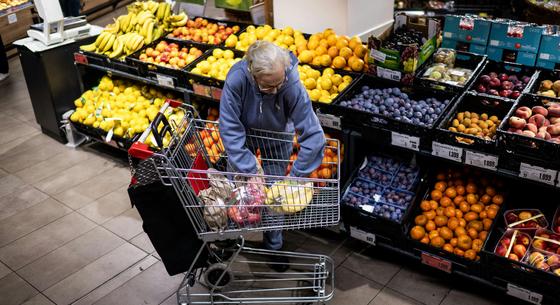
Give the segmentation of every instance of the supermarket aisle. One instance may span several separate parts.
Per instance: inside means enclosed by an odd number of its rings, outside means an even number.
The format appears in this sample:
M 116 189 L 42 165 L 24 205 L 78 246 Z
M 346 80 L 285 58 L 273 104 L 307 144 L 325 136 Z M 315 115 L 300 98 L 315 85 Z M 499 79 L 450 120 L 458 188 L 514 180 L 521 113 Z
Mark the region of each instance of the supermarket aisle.
M 132 304 L 175 304 L 174 291 L 181 277 L 169 277 L 141 227 L 141 220 L 136 210 L 131 208 L 126 191 L 129 174 L 125 160 L 111 157 L 89 147 L 70 149 L 41 134 L 36 124 L 18 58 L 10 60 L 12 75 L 8 81 L 0 84 L 0 91 L 3 97 L 0 101 L 0 184 L 0 304 Z M 329 231 L 311 232 L 289 232 L 287 238 L 288 249 L 331 254 L 338 264 L 336 276 L 336 296 L 330 304 L 350 304 L 354 305 L 383 304 L 498 304 L 491 291 L 431 271 L 392 254 L 375 249 L 364 248 L 363 244 L 343 238 Z

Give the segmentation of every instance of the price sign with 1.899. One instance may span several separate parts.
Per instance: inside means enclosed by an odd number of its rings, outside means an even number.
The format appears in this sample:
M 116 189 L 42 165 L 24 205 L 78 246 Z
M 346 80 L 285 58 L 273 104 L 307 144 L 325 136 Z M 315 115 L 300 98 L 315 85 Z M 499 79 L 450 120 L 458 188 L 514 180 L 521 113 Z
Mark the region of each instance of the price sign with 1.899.
M 543 168 L 544 167 L 535 166 L 525 163 L 521 163 L 519 173 L 519 177 L 539 182 L 551 185 L 554 185 L 558 172 L 559 171 Z

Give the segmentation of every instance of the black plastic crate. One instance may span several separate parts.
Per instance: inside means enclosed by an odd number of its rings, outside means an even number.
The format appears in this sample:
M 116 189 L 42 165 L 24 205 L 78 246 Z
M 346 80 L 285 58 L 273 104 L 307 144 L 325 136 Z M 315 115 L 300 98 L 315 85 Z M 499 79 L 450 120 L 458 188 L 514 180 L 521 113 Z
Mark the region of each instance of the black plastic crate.
M 210 45 L 197 43 L 185 42 L 179 42 L 163 38 L 155 41 L 151 44 L 126 57 L 128 64 L 132 66 L 137 67 L 139 75 L 143 77 L 146 77 L 157 80 L 158 74 L 173 78 L 174 87 L 190 88 L 187 78 L 187 70 L 196 60 L 195 60 L 181 69 L 176 69 L 153 63 L 146 62 L 139 59 L 140 55 L 148 48 L 155 48 L 159 42 L 164 41 L 171 43 L 176 43 L 181 48 L 185 47 L 191 49 L 189 48 L 195 47 L 202 51 L 203 55 L 208 50 L 212 48 Z
M 418 192 L 419 196 L 411 210 L 409 220 L 405 225 L 405 236 L 408 244 L 407 247 L 412 253 L 426 263 L 429 261 L 434 262 L 434 257 L 438 264 L 437 268 L 444 271 L 451 273 L 455 271 L 474 276 L 481 277 L 484 273 L 485 265 L 482 258 L 482 251 L 478 253 L 481 259 L 477 261 L 469 260 L 465 258 L 420 242 L 421 241 L 413 240 L 410 236 L 410 231 L 415 225 L 414 221 L 415 217 L 422 214 L 420 207 L 421 202 L 429 197 L 437 180 L 436 177 L 439 171 L 437 168 L 428 173 L 427 177 Z M 488 232 L 489 236 L 496 226 L 497 220 L 503 212 L 505 204 L 502 204 Z M 487 237 L 483 244 L 482 250 L 485 248 L 489 238 Z M 460 166 L 455 166 L 456 170 L 461 170 Z M 443 166 L 438 169 L 443 169 Z M 444 262 L 440 264 L 441 260 Z
M 560 300 L 560 277 L 550 273 L 542 271 L 525 263 L 511 260 L 494 254 L 494 250 L 505 231 L 505 222 L 504 218 L 501 214 L 496 220 L 495 228 L 489 233 L 487 242 L 483 248 L 481 257 L 487 267 L 484 276 L 494 283 L 504 287 L 509 283 L 544 295 L 544 299 L 543 304 L 558 304 Z M 556 205 L 551 199 L 557 192 L 553 190 L 538 189 L 538 192 L 529 192 L 523 188 L 526 185 L 518 185 L 518 187 L 513 186 L 514 193 L 510 197 L 511 199 L 508 203 L 508 209 L 523 208 L 532 209 L 536 208 L 542 211 L 549 222 L 551 221 L 555 211 Z
M 560 70 L 539 70 L 536 78 L 531 87 L 528 91 L 531 95 L 534 95 L 533 98 L 537 99 L 541 98 L 546 101 L 560 103 L 560 94 L 556 97 L 551 97 L 540 95 L 537 93 L 543 80 L 550 80 L 553 82 L 560 79 Z
M 449 92 L 434 92 L 432 89 L 408 87 L 400 83 L 367 75 L 365 75 L 350 86 L 352 87 L 338 98 L 337 102 L 331 104 L 338 114 L 342 116 L 343 125 L 364 129 L 364 133 L 370 128 L 397 132 L 409 135 L 420 137 L 422 143 L 427 144 L 425 141 L 431 138 L 430 131 L 437 126 L 444 115 L 451 107 L 455 103 L 459 96 Z M 426 98 L 437 98 L 441 103 L 445 100 L 449 100 L 448 104 L 439 113 L 431 125 L 425 126 L 418 125 L 379 114 L 363 111 L 340 105 L 343 101 L 349 100 L 362 92 L 362 86 L 368 86 L 373 89 L 398 88 L 412 98 L 416 100 L 420 100 Z
M 195 68 L 198 63 L 206 59 L 211 56 L 214 49 L 209 49 L 201 56 L 191 63 L 187 69 L 186 69 L 189 82 L 192 85 L 194 94 L 202 96 L 216 100 L 220 100 L 223 87 L 224 87 L 225 81 L 197 74 L 191 72 L 193 68 Z M 231 49 L 234 53 L 234 58 L 243 58 L 244 52 L 232 49 Z M 219 48 L 224 50 L 228 48 L 226 48 Z
M 479 74 L 476 80 L 473 81 L 469 89 L 472 92 L 477 95 L 502 99 L 513 102 L 519 100 L 519 99 L 523 93 L 527 93 L 537 77 L 538 74 L 536 69 L 534 67 L 530 67 L 515 63 L 507 62 L 499 62 L 488 60 L 482 70 Z M 476 89 L 479 79 L 482 75 L 486 75 L 491 72 L 499 73 L 515 73 L 518 75 L 525 75 L 531 78 L 529 80 L 524 88 L 520 93 L 520 97 L 515 99 L 503 97 L 501 96 L 491 95 L 487 93 L 479 93 Z
M 489 117 L 494 115 L 503 121 L 513 106 L 511 102 L 501 99 L 475 95 L 470 93 L 465 93 L 440 122 L 438 126 L 434 137 L 439 142 L 494 154 L 495 155 L 498 141 L 498 134 L 497 130 L 500 124 L 496 124 L 496 133 L 493 139 L 487 140 L 473 135 L 450 131 L 449 128 L 456 117 L 457 113 L 466 111 L 475 112 L 480 115 L 485 112 Z M 470 144 L 458 138 L 463 138 L 472 141 Z
M 106 141 L 107 137 L 107 132 L 101 129 L 75 122 L 72 122 L 72 124 L 76 129 L 78 131 L 83 134 L 88 136 L 94 140 L 114 147 L 124 151 L 128 151 L 132 144 L 137 141 L 141 134 L 137 134 L 131 139 L 123 138 L 113 135 L 109 142 Z
M 137 76 L 141 76 L 140 75 L 138 68 L 129 64 L 125 59 L 109 58 L 108 56 L 94 52 L 80 50 L 78 54 L 82 54 L 85 58 L 86 62 L 82 62 L 83 58 L 79 61 L 84 64 L 89 65 L 89 64 L 107 68 L 123 72 Z M 75 56 L 75 60 L 77 60 L 76 55 Z
M 434 60 L 433 56 L 429 59 L 423 67 L 416 75 L 415 84 L 416 85 L 433 89 L 442 90 L 457 93 L 461 93 L 467 90 L 478 77 L 486 63 L 487 57 L 486 55 L 481 55 L 473 53 L 461 51 L 456 51 L 455 67 L 460 68 L 464 68 L 472 70 L 471 77 L 467 80 L 463 86 L 433 80 L 423 77 L 424 73 L 434 64 Z
M 528 95 L 523 95 L 520 101 L 510 110 L 500 126 L 498 130 L 498 147 L 507 153 L 533 161 L 537 163 L 543 163 L 557 167 L 560 166 L 560 144 L 556 144 L 547 140 L 536 138 L 514 133 L 508 131 L 509 127 L 509 118 L 515 114 L 515 112 L 519 107 L 524 106 L 531 108 L 535 106 L 546 106 L 543 98 L 535 98 Z
M 210 23 L 214 23 L 219 26 L 224 25 L 222 26 L 232 27 L 237 25 L 241 29 L 236 33 L 231 33 L 238 36 L 246 30 L 247 26 L 252 25 L 250 24 L 231 21 L 227 21 L 210 18 L 206 17 L 198 16 L 189 17 L 189 20 L 195 20 L 198 18 L 202 18 L 206 20 Z M 165 39 L 171 40 L 175 42 L 184 42 L 204 44 L 210 47 L 223 47 L 225 44 L 225 40 L 218 44 L 209 44 L 201 42 L 197 42 L 193 40 L 186 40 L 174 37 L 169 37 L 169 35 L 173 33 L 169 33 L 163 37 L 167 38 Z

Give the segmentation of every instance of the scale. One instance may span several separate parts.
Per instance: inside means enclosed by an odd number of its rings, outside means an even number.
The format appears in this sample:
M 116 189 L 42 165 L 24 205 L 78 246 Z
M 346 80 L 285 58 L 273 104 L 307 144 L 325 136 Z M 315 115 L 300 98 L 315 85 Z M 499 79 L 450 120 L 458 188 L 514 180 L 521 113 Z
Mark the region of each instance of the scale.
M 73 17 L 64 17 L 62 11 L 60 4 L 58 0 L 36 0 L 34 3 L 39 15 L 43 19 L 43 23 L 32 25 L 30 29 L 27 32 L 28 36 L 41 42 L 46 45 L 50 45 L 60 43 L 66 40 L 89 35 L 90 26 L 86 21 L 85 16 Z

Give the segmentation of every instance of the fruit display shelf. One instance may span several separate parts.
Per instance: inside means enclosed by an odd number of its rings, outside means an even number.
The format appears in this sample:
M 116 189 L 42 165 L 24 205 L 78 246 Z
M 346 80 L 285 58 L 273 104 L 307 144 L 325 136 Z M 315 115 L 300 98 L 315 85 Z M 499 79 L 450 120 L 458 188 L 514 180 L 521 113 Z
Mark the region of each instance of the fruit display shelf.
M 172 40 L 178 43 L 182 42 L 197 43 L 205 44 L 216 47 L 224 47 L 227 38 L 232 35 L 239 35 L 245 31 L 245 29 L 251 24 L 229 21 L 224 21 L 206 17 L 193 16 L 192 15 L 184 26 L 176 28 L 165 36 L 167 39 Z M 183 35 L 195 36 L 186 33 L 191 29 L 200 30 L 199 36 L 202 36 L 203 31 L 206 31 L 206 37 L 210 36 L 214 37 L 218 35 L 220 31 L 224 31 L 226 34 L 225 38 L 221 37 L 219 43 L 204 42 L 201 37 L 191 37 L 191 39 L 185 39 Z M 208 29 L 208 25 L 212 24 L 214 24 L 218 27 L 223 27 L 223 29 Z M 237 27 L 239 28 L 236 33 L 232 28 Z M 231 33 L 226 32 L 228 28 L 231 29 Z M 206 23 L 206 25 L 202 24 Z
M 33 6 L 34 5 L 32 1 L 26 1 L 22 3 L 17 5 L 6 7 L 8 8 L 0 9 L 0 18 L 5 16 L 11 14 L 18 12 L 18 11 L 26 9 Z
M 175 87 L 179 87 L 191 89 L 191 85 L 188 81 L 187 71 L 190 67 L 192 63 L 206 51 L 213 47 L 207 44 L 188 42 L 177 42 L 163 38 L 126 57 L 126 60 L 129 65 L 137 68 L 140 76 L 156 80 L 162 77 L 171 77 Z M 178 62 L 179 59 L 184 62 L 183 67 L 176 68 L 164 65 L 167 63 L 174 62 Z M 162 60 L 160 65 L 156 62 L 151 62 L 146 59 L 142 59 L 143 55 L 154 60 Z M 193 49 L 200 54 L 193 54 Z M 188 52 L 183 52 L 185 47 Z M 157 55 L 151 55 L 156 51 Z M 188 58 L 190 56 L 195 58 Z
M 79 63 L 89 65 L 93 65 L 106 68 L 112 70 L 119 71 L 136 76 L 140 76 L 140 73 L 137 67 L 129 64 L 125 59 L 111 58 L 102 54 L 94 52 L 80 50 L 74 54 L 74 60 Z

